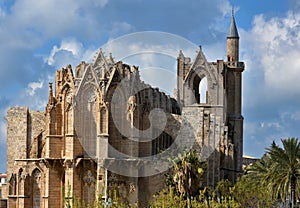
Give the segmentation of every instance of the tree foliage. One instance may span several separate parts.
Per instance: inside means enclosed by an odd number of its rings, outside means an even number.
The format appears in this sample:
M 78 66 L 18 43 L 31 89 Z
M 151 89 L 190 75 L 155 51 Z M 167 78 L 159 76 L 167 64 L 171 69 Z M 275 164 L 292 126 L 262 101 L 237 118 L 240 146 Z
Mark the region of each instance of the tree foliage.
M 150 203 L 150 208 L 176 208 L 183 207 L 204 208 L 215 207 L 213 208 L 258 207 L 270 208 L 273 207 L 286 207 L 286 201 L 291 202 L 295 205 L 296 199 L 300 197 L 300 186 L 299 182 L 300 172 L 300 143 L 297 138 L 290 138 L 286 139 L 281 139 L 282 147 L 273 142 L 270 147 L 266 149 L 266 153 L 260 160 L 246 168 L 242 177 L 238 178 L 235 184 L 226 179 L 219 182 L 213 191 L 210 187 L 204 187 L 201 181 L 202 176 L 206 168 L 206 162 L 202 161 L 196 151 L 185 152 L 184 154 L 172 159 L 173 167 L 166 176 L 166 188 L 154 195 Z M 64 199 L 66 207 L 86 207 L 87 205 L 82 201 L 73 199 L 71 203 L 67 195 Z M 117 197 L 116 192 L 111 192 L 110 196 L 115 203 L 110 207 L 120 208 L 118 207 L 134 207 L 124 203 Z M 90 207 L 104 207 L 101 197 L 92 204 L 88 205 Z
M 255 178 L 249 175 L 244 175 L 238 179 L 236 183 L 232 189 L 232 195 L 236 201 L 240 204 L 241 207 L 262 207 L 266 208 L 273 207 L 274 201 L 272 198 L 272 194 L 267 187 L 263 184 L 262 184 L 260 179 L 259 178 Z
M 224 198 L 228 198 L 231 197 L 232 193 L 232 189 L 233 185 L 232 182 L 227 179 L 226 179 L 219 181 L 216 187 L 215 192 L 216 196 L 220 199 Z
M 240 207 L 239 203 L 234 200 L 234 198 L 228 197 L 230 198 L 225 198 L 221 201 L 220 201 L 213 197 L 207 197 L 206 193 L 206 189 L 199 192 L 199 195 L 188 200 L 180 194 L 176 194 L 176 191 L 174 191 L 174 187 L 170 187 L 161 191 L 153 197 L 150 207 L 151 208 L 183 208 L 187 207 L 196 208 L 207 208 L 211 207 L 216 208 L 238 208 Z
M 201 183 L 202 176 L 205 171 L 206 167 L 206 162 L 202 161 L 196 151 L 189 152 L 185 152 L 184 154 L 172 159 L 173 164 L 173 168 L 167 176 L 166 185 L 167 183 L 168 188 L 164 189 L 153 196 L 150 207 L 155 208 L 166 208 L 191 207 L 195 208 L 218 207 L 230 207 L 234 208 L 236 207 L 240 207 L 238 203 L 230 195 L 226 195 L 226 197 L 217 197 L 214 191 L 211 192 L 208 188 L 204 187 Z M 226 192 L 232 185 L 227 179 L 226 181 L 222 181 L 218 187 L 218 193 L 222 194 Z
M 173 164 L 173 167 L 171 173 L 171 177 L 169 177 L 170 184 L 174 185 L 176 186 L 176 190 L 183 196 L 193 196 L 197 195 L 201 186 L 201 178 L 205 170 L 206 166 L 206 162 L 202 161 L 196 151 L 189 151 L 191 152 L 186 152 L 182 155 L 180 155 L 172 160 Z
M 103 200 L 103 195 L 100 194 L 96 200 L 90 203 L 87 203 L 83 200 L 79 198 L 75 198 L 75 197 L 71 195 L 71 187 L 68 183 L 68 188 L 67 193 L 65 193 L 65 189 L 66 188 L 62 187 L 63 199 L 64 207 L 67 208 L 99 208 L 108 207 L 108 203 Z M 130 204 L 126 203 L 118 196 L 117 192 L 118 191 L 114 189 L 110 191 L 109 190 L 108 197 L 111 201 L 110 208 L 137 208 L 137 204 Z
M 295 205 L 297 196 L 299 198 L 299 193 L 296 188 L 299 187 L 300 167 L 300 141 L 296 138 L 289 138 L 287 139 L 281 139 L 282 147 L 273 142 L 270 147 L 266 149 L 266 154 L 262 158 L 262 159 L 255 164 L 249 169 L 248 173 L 251 177 L 255 178 L 261 182 L 268 190 L 272 195 L 273 200 L 279 200 L 283 202 L 288 200 Z

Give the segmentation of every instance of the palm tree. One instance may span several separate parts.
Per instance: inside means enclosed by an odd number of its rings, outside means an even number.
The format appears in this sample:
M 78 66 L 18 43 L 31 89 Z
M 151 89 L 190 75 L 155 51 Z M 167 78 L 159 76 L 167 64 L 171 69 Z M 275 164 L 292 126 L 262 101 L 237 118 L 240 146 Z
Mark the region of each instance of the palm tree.
M 245 174 L 243 174 L 248 176 L 251 180 L 255 181 L 259 181 L 263 180 L 268 173 L 271 167 L 271 164 L 270 155 L 266 153 L 266 154 L 263 155 L 261 159 L 256 162 L 257 163 L 252 164 L 245 169 Z
M 238 179 L 234 187 L 234 195 L 237 200 L 241 203 L 242 207 L 273 207 L 274 202 L 278 202 L 278 194 L 273 193 L 272 184 L 273 186 L 272 180 L 267 177 L 272 174 L 271 166 L 272 164 L 270 154 L 266 153 L 258 161 L 254 163 L 247 166 L 242 177 Z
M 173 160 L 173 170 L 174 172 L 173 179 L 177 187 L 177 189 L 182 196 L 193 196 L 198 193 L 198 191 L 200 187 L 200 183 L 201 177 L 204 171 L 206 162 L 200 160 L 200 158 L 196 151 L 192 151 L 190 152 L 185 152 L 184 155 L 178 157 L 174 159 Z
M 300 144 L 298 138 L 290 138 L 286 139 L 281 139 L 282 147 L 278 146 L 274 141 L 272 144 L 267 150 L 264 159 L 255 164 L 252 168 L 252 171 L 257 172 L 257 176 L 262 179 L 262 182 L 266 184 L 273 192 L 273 197 L 280 197 L 283 201 L 289 195 L 293 208 L 296 202 L 296 191 L 298 180 L 300 176 Z

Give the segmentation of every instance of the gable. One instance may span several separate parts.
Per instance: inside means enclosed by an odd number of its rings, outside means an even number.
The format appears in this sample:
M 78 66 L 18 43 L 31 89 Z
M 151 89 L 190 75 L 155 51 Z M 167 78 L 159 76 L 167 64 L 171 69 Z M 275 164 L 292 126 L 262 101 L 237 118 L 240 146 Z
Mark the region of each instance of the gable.
M 190 87 L 195 77 L 197 76 L 201 79 L 205 77 L 207 77 L 208 84 L 212 86 L 217 85 L 217 73 L 216 69 L 212 67 L 210 63 L 207 61 L 205 56 L 203 52 L 202 51 L 201 46 L 200 49 L 196 56 L 196 57 L 192 65 L 191 66 L 189 71 L 184 81 L 184 83 L 188 85 Z

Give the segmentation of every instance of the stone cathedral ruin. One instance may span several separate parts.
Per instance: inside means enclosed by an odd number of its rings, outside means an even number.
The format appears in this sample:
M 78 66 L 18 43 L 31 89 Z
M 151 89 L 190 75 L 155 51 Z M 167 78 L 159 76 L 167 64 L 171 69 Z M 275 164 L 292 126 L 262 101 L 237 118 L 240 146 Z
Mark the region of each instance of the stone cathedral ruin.
M 9 208 L 32 207 L 63 207 L 63 186 L 75 198 L 80 198 L 86 202 L 93 202 L 100 193 L 106 196 L 107 191 L 116 187 L 121 198 L 131 203 L 138 203 L 142 207 L 148 202 L 152 195 L 163 186 L 163 172 L 168 169 L 157 157 L 170 149 L 175 150 L 187 148 L 195 148 L 202 157 L 206 157 L 208 163 L 204 181 L 207 186 L 214 186 L 219 180 L 227 178 L 233 182 L 242 172 L 243 133 L 242 98 L 242 73 L 244 69 L 244 63 L 239 61 L 239 37 L 233 15 L 227 37 L 227 60 L 207 61 L 200 47 L 194 60 L 186 56 L 180 51 L 177 60 L 177 87 L 173 98 L 141 81 L 138 67 L 128 65 L 120 61 L 114 61 L 111 56 L 107 57 L 99 50 L 93 63 L 80 63 L 74 70 L 69 66 L 57 71 L 54 84 L 49 84 L 48 102 L 44 112 L 31 110 L 26 107 L 10 107 L 7 113 L 7 204 Z M 203 79 L 207 79 L 207 89 L 204 100 L 200 98 L 199 85 Z

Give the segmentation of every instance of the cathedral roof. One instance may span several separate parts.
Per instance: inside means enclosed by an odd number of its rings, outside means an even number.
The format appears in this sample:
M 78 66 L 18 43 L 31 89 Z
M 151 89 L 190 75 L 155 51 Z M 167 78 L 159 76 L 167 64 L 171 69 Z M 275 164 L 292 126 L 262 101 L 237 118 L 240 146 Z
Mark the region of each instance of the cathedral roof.
M 239 36 L 235 21 L 234 14 L 232 14 L 232 18 L 230 24 L 229 30 L 227 36 L 227 38 L 239 38 Z

